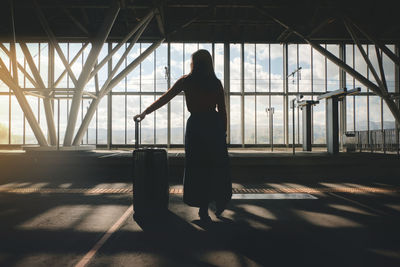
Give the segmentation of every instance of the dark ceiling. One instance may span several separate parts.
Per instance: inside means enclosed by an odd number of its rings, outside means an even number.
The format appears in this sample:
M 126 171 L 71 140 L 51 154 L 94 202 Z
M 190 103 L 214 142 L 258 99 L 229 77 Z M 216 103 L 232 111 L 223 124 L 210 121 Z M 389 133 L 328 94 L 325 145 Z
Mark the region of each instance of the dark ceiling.
M 160 39 L 164 34 L 169 41 L 176 42 L 265 42 L 277 43 L 288 42 L 303 43 L 303 39 L 287 31 L 275 19 L 280 21 L 314 40 L 321 42 L 351 42 L 351 38 L 343 24 L 343 17 L 347 17 L 376 38 L 387 43 L 397 43 L 400 39 L 399 10 L 393 5 L 398 1 L 337 1 L 331 0 L 319 1 L 309 0 L 287 1 L 282 0 L 254 1 L 241 1 L 229 0 L 223 1 L 201 0 L 171 0 L 167 1 L 145 0 L 116 0 L 121 8 L 108 39 L 113 41 L 121 39 L 132 27 L 152 9 L 156 7 L 157 15 L 151 22 L 142 36 L 141 41 L 151 41 Z M 59 41 L 84 41 L 94 35 L 104 19 L 106 13 L 114 1 L 110 0 L 36 0 L 48 21 L 52 30 Z M 47 37 L 38 18 L 33 0 L 2 0 L 0 6 L 0 40 L 7 41 L 13 39 L 12 21 L 14 16 L 16 40 L 35 41 L 46 41 Z

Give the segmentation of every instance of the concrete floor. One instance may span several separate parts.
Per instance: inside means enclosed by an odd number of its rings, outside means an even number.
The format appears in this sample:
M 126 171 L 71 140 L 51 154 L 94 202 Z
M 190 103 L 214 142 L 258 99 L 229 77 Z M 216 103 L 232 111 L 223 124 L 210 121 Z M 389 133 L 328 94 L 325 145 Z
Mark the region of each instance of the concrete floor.
M 268 180 L 269 175 L 252 181 L 252 165 L 244 164 L 235 168 L 245 168 L 250 182 L 234 178 L 234 193 L 242 193 L 251 199 L 234 198 L 221 220 L 212 215 L 213 223 L 209 225 L 200 224 L 197 217 L 197 209 L 186 206 L 182 203 L 181 184 L 171 182 L 170 211 L 167 217 L 155 225 L 138 225 L 132 218 L 132 205 L 131 184 L 128 176 L 117 172 L 115 176 L 99 171 L 97 177 L 91 173 L 86 180 L 80 176 L 60 170 L 59 175 L 53 170 L 49 176 L 44 168 L 41 175 L 29 165 L 25 165 L 25 170 L 3 172 L 8 157 L 0 154 L 0 170 L 7 175 L 0 175 L 0 266 L 75 266 L 84 259 L 88 252 L 93 252 L 88 259 L 87 266 L 312 266 L 400 266 L 400 202 L 399 164 L 392 166 L 391 172 L 384 173 L 379 167 L 389 168 L 378 159 L 372 160 L 378 164 L 374 167 L 381 176 L 374 179 L 365 179 L 343 174 L 335 180 L 332 174 L 325 180 L 323 167 L 319 169 L 319 180 L 309 179 L 304 175 L 293 175 Z M 288 199 L 294 194 L 312 194 L 316 198 Z M 255 199 L 251 193 L 271 199 Z M 28 158 L 12 158 L 24 163 Z M 321 157 L 312 155 L 311 162 Z M 277 196 L 282 199 L 274 199 L 269 196 Z

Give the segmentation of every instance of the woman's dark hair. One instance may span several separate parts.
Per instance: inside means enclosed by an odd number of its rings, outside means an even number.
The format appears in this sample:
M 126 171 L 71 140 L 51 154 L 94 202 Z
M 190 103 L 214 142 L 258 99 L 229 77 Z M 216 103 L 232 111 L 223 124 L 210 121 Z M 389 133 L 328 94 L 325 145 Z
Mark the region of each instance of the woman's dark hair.
M 207 50 L 201 49 L 192 54 L 192 66 L 191 73 L 188 75 L 196 79 L 199 78 L 211 81 L 213 81 L 217 79 L 214 70 L 212 58 L 210 54 Z

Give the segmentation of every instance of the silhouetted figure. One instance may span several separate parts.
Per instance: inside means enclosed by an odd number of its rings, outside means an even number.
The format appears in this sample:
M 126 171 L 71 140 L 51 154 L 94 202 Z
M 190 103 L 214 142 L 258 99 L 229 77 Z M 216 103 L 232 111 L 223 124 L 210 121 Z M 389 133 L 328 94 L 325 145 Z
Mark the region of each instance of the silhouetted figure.
M 182 76 L 172 87 L 157 100 L 140 114 L 134 117 L 142 120 L 147 115 L 161 107 L 182 91 L 185 93 L 187 108 L 191 114 L 187 122 L 185 137 L 185 156 L 184 189 L 183 202 L 194 207 L 199 207 L 199 215 L 201 220 L 207 222 L 211 220 L 208 214 L 208 207 L 210 202 L 216 201 L 216 215 L 218 216 L 223 212 L 231 198 L 232 194 L 232 187 L 226 141 L 227 119 L 223 86 L 215 74 L 210 53 L 206 50 L 199 50 L 192 54 L 191 70 L 190 74 Z

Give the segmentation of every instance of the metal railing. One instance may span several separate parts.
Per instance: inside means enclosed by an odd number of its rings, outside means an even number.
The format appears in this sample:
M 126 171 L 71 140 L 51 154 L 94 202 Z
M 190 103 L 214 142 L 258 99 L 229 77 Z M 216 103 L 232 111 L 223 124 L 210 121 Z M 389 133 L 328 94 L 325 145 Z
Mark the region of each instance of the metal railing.
M 400 131 L 395 129 L 385 129 L 383 130 L 357 131 L 346 132 L 345 137 L 345 145 L 348 152 L 354 151 L 361 152 L 395 152 L 400 153 L 399 141 Z

